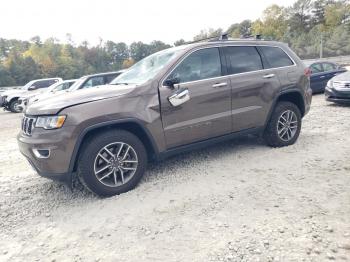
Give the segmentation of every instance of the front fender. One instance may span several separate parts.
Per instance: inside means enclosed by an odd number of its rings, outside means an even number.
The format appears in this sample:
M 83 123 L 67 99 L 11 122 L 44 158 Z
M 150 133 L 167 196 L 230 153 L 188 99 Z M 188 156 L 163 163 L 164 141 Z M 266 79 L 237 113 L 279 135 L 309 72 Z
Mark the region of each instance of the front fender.
M 130 123 L 135 124 L 140 128 L 141 128 L 146 135 L 149 141 L 149 143 L 152 148 L 153 152 L 157 155 L 159 154 L 159 150 L 154 138 L 150 132 L 142 123 L 143 122 L 138 119 L 134 118 L 124 118 L 126 119 L 122 119 L 107 121 L 103 122 L 89 126 L 82 131 L 79 135 L 76 141 L 74 149 L 72 155 L 68 172 L 73 173 L 75 168 L 76 162 L 79 155 L 79 151 L 83 143 L 85 138 L 87 137 L 89 133 L 95 130 L 105 127 L 117 127 L 119 123 L 120 124 L 128 124 Z

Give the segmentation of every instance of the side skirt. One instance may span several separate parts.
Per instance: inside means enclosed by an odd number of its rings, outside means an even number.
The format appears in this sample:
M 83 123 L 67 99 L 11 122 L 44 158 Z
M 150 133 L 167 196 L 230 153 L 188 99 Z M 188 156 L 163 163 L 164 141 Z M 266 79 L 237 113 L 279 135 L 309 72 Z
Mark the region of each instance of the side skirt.
M 264 128 L 262 127 L 258 127 L 260 128 L 252 128 L 245 130 L 225 135 L 217 137 L 212 138 L 205 140 L 185 145 L 172 148 L 158 154 L 156 160 L 159 161 L 163 160 L 177 154 L 184 153 L 204 148 L 214 144 L 234 139 L 235 138 L 248 135 L 259 135 L 263 132 Z

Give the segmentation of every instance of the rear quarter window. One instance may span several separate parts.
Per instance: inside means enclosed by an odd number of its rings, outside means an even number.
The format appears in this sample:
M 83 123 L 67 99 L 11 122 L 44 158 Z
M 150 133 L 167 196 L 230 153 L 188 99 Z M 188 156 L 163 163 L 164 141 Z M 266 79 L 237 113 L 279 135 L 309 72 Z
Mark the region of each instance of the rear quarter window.
M 267 62 L 267 65 L 265 65 L 265 68 L 274 68 L 290 66 L 294 65 L 294 63 L 288 55 L 282 49 L 278 47 L 262 46 L 258 48 L 263 54 Z

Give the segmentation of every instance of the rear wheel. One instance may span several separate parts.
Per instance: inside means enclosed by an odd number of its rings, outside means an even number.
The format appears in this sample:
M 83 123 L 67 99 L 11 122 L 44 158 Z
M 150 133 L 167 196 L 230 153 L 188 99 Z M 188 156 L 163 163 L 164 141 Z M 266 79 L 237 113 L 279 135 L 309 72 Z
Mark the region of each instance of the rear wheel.
M 147 153 L 141 141 L 136 136 L 129 132 L 122 130 L 114 130 L 93 137 L 86 141 L 79 159 L 78 166 L 78 176 L 82 183 L 91 191 L 100 196 L 112 196 L 126 192 L 134 188 L 138 183 L 144 174 L 147 164 Z
M 291 145 L 295 143 L 299 136 L 301 128 L 301 114 L 299 108 L 294 104 L 290 102 L 279 102 L 275 108 L 270 120 L 264 133 L 264 137 L 267 144 L 273 147 L 281 147 Z
M 19 107 L 19 103 L 18 99 L 15 99 L 11 101 L 9 105 L 9 107 L 10 111 L 14 113 L 18 113 L 22 112 L 22 110 L 20 106 Z

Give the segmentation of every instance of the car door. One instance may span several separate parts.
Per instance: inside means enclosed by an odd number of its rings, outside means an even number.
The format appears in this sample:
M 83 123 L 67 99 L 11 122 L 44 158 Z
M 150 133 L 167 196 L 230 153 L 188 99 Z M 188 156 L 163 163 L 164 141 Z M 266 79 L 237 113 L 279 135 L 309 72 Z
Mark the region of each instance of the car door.
M 318 92 L 322 91 L 323 87 L 324 78 L 326 78 L 323 68 L 322 63 L 315 63 L 310 66 L 311 73 L 310 80 L 310 86 L 313 92 Z
M 167 145 L 168 149 L 174 147 L 227 134 L 232 131 L 231 108 L 231 90 L 227 76 L 223 76 L 219 48 L 215 47 L 213 48 L 204 48 L 195 51 L 186 56 L 164 80 L 174 79 L 178 79 L 178 84 L 173 87 L 169 87 L 162 83 L 159 88 L 162 121 Z M 179 93 L 187 92 L 186 102 L 179 104 L 171 104 L 169 100 Z
M 224 53 L 227 61 L 230 84 L 232 89 L 232 112 L 233 132 L 235 132 L 263 126 L 266 120 L 274 98 L 279 89 L 280 85 L 279 81 L 274 69 L 263 69 L 263 65 L 262 58 L 255 46 L 228 46 L 223 48 Z

